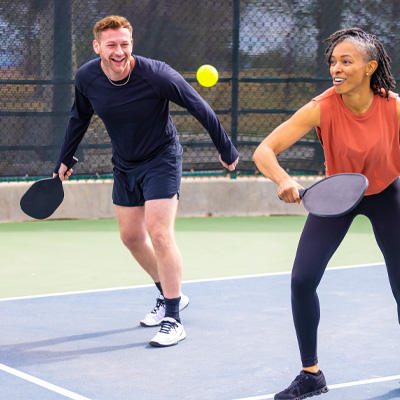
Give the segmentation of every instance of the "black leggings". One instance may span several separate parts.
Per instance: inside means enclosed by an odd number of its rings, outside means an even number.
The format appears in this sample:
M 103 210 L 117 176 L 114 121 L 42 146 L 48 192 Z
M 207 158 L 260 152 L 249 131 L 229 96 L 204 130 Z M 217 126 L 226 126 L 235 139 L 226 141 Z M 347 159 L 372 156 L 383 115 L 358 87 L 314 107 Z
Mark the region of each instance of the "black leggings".
M 400 323 L 400 180 L 398 177 L 387 189 L 376 195 L 365 196 L 355 210 L 341 217 L 317 217 L 309 215 L 302 233 L 299 243 L 292 273 L 291 288 L 292 311 L 303 367 L 309 367 L 318 363 L 317 352 L 317 330 L 320 316 L 319 301 L 316 291 L 328 263 L 330 259 L 344 238 L 354 218 L 358 215 L 365 215 L 371 222 L 376 240 L 384 257 L 392 290 L 397 303 L 397 307 Z

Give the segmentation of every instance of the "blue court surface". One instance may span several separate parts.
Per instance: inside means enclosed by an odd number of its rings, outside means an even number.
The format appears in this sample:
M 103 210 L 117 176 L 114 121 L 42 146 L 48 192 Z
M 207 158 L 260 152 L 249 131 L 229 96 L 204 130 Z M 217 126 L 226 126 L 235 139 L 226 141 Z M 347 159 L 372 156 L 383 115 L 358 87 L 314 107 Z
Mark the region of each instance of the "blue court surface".
M 197 400 L 250 400 L 273 399 L 273 394 L 287 387 L 301 369 L 290 309 L 290 273 L 185 282 L 182 289 L 191 299 L 189 307 L 181 313 L 188 339 L 170 348 L 151 348 L 148 343 L 158 329 L 139 327 L 139 321 L 155 304 L 156 288 L 149 286 L 0 300 L 0 315 L 2 323 L 0 346 L 0 400 L 57 400 L 61 399 L 92 400 L 158 399 Z M 318 290 L 321 306 L 321 320 L 319 334 L 319 350 L 320 366 L 325 374 L 331 391 L 316 398 L 327 400 L 387 400 L 400 398 L 400 332 L 395 305 L 384 264 L 328 269 Z

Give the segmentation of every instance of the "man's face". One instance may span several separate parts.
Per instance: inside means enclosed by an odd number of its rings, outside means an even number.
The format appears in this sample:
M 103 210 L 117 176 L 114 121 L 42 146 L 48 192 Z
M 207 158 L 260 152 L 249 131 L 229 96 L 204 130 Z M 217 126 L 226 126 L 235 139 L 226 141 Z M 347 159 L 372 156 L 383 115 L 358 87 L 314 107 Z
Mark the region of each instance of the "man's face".
M 108 29 L 102 32 L 100 38 L 99 42 L 95 40 L 93 42 L 93 47 L 95 52 L 100 55 L 101 61 L 101 66 L 110 79 L 118 81 L 125 78 L 129 72 L 129 66 L 132 50 L 133 41 L 130 32 L 127 28 L 119 28 L 117 29 Z

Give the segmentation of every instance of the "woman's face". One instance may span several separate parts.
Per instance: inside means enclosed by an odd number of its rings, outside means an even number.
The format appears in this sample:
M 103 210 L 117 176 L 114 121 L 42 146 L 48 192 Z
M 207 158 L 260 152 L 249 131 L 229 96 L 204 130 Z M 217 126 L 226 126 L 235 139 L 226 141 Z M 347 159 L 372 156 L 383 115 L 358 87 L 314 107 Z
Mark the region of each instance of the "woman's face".
M 353 93 L 370 86 L 370 75 L 367 75 L 371 69 L 371 64 L 364 61 L 362 50 L 355 42 L 345 41 L 338 43 L 333 50 L 330 60 L 330 70 L 333 80 L 333 84 L 337 93 L 342 95 Z

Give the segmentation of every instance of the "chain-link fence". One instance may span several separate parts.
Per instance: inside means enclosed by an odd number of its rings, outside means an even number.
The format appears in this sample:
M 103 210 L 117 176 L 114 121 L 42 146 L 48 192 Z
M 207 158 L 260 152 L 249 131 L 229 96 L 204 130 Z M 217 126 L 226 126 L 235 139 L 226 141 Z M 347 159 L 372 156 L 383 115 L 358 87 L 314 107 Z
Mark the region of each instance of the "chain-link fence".
M 164 61 L 181 73 L 212 106 L 241 154 L 239 173 L 256 172 L 251 156 L 260 141 L 299 108 L 331 85 L 328 68 L 324 61 L 322 40 L 338 29 L 357 26 L 377 35 L 393 60 L 392 69 L 394 76 L 400 76 L 399 52 L 395 51 L 400 41 L 400 6 L 398 0 L 270 0 L 205 0 L 201 2 L 188 0 L 45 0 L 0 0 L 0 89 L 1 93 L 0 177 L 46 176 L 51 173 L 60 148 L 73 98 L 73 78 L 78 67 L 96 56 L 92 48 L 92 28 L 99 19 L 111 14 L 124 15 L 134 27 L 134 53 Z M 183 171 L 200 171 L 221 170 L 217 153 L 208 135 L 197 121 L 186 111 L 172 104 L 171 112 L 184 148 Z M 77 153 L 80 162 L 75 170 L 78 175 L 106 175 L 111 173 L 111 144 L 102 122 L 95 115 Z M 279 156 L 280 162 L 288 171 L 319 174 L 323 172 L 323 154 L 314 131 L 310 131 L 302 140 Z M 220 80 L 213 88 L 202 88 L 195 80 L 195 72 L 201 64 L 212 64 L 219 70 Z

